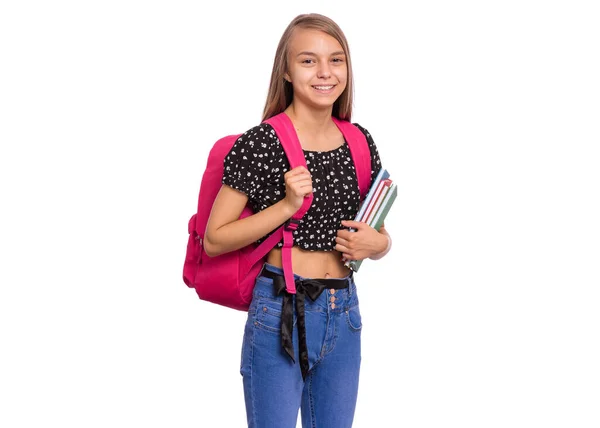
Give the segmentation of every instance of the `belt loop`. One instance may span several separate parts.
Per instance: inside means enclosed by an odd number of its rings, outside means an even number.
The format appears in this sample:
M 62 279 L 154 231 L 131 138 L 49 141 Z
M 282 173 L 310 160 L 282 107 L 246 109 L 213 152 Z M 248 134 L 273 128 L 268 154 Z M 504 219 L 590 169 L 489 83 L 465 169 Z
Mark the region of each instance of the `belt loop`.
M 262 266 L 257 277 L 257 278 L 265 275 L 263 275 L 263 274 L 265 270 L 266 261 Z

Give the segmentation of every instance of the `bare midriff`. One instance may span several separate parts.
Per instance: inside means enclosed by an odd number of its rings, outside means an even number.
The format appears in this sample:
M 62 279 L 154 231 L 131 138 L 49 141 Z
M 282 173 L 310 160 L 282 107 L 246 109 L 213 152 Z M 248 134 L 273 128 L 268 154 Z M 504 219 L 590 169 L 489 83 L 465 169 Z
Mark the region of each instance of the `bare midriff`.
M 351 272 L 349 268 L 346 268 L 341 260 L 343 255 L 337 251 L 310 251 L 301 249 L 297 247 L 292 247 L 292 267 L 294 273 L 306 278 L 325 278 L 327 273 L 330 278 L 342 278 L 347 276 Z M 282 267 L 281 256 L 281 249 L 272 249 L 268 255 L 267 260 L 268 263 L 281 268 Z

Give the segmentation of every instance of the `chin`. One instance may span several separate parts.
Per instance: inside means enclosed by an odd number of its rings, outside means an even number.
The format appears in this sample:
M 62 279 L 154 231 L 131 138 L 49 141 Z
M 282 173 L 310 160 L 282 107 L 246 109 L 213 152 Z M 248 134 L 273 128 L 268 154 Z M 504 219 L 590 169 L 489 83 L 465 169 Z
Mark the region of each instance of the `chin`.
M 332 108 L 335 102 L 339 99 L 339 95 L 337 96 L 333 96 L 325 98 L 315 99 L 311 100 L 311 104 L 316 108 L 322 109 L 325 108 Z

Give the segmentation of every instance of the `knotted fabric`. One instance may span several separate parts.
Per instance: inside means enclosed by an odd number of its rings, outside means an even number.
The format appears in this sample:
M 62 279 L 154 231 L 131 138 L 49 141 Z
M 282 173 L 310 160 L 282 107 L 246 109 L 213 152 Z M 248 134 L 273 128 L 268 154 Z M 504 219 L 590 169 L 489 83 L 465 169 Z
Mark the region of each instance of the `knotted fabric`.
M 348 287 L 350 283 L 349 278 L 331 278 L 327 279 L 295 279 L 296 297 L 296 310 L 298 321 L 299 354 L 300 366 L 303 380 L 309 372 L 308 351 L 306 336 L 305 309 L 305 296 L 308 296 L 313 302 L 317 299 L 325 289 L 344 289 Z M 295 363 L 295 357 L 292 338 L 293 334 L 293 295 L 286 290 L 286 282 L 284 276 L 263 269 L 261 276 L 272 278 L 276 294 L 283 296 L 281 323 L 281 336 L 282 346 L 286 352 Z

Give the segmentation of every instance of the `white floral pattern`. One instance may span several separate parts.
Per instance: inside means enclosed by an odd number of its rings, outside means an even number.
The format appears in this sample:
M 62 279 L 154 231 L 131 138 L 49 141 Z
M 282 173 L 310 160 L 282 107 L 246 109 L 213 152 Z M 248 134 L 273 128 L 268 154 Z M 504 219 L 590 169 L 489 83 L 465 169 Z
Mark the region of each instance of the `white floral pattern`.
M 332 251 L 335 246 L 335 238 L 343 220 L 354 219 L 359 207 L 359 192 L 355 169 L 347 143 L 329 151 L 303 151 L 313 182 L 313 203 L 293 233 L 295 245 L 307 250 L 324 251 Z M 274 129 L 269 124 L 262 124 L 252 128 L 239 137 L 224 161 L 223 183 L 247 195 L 253 211 L 258 212 L 285 198 L 285 189 L 284 174 L 291 168 Z M 367 130 L 355 124 L 366 136 L 371 155 L 371 183 L 381 167 L 381 161 L 373 139 Z M 277 247 L 281 248 L 283 243 L 279 242 Z M 256 242 L 262 242 L 266 236 Z

